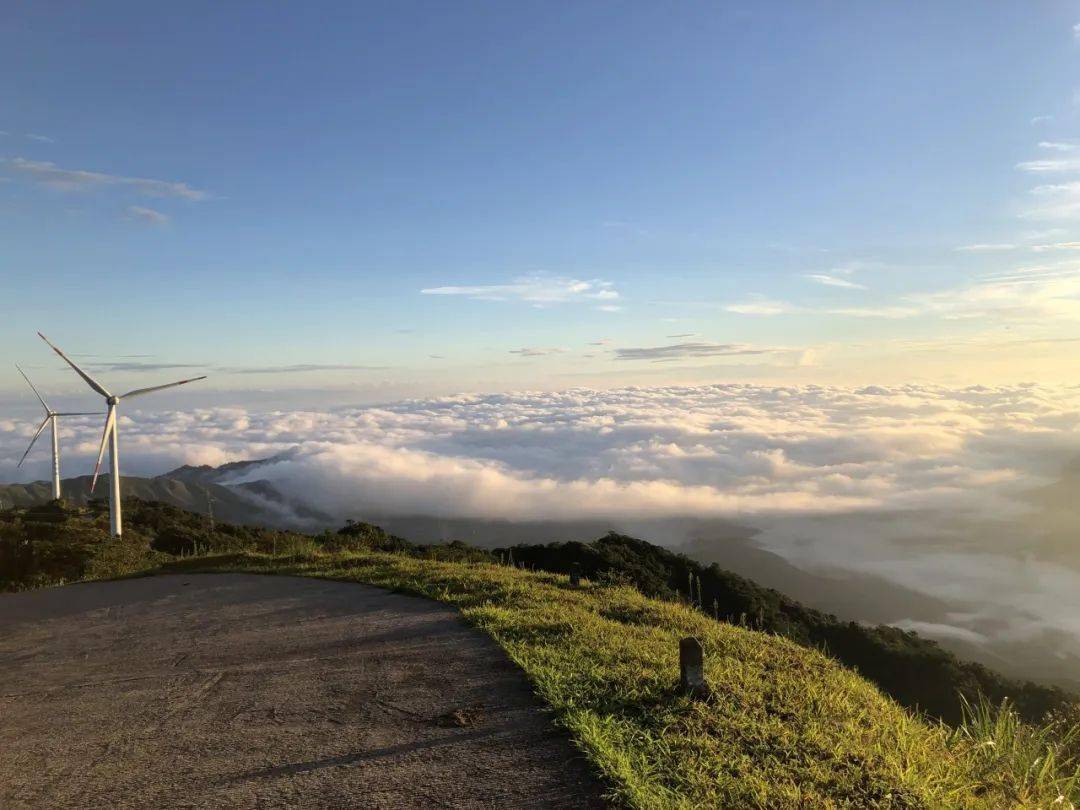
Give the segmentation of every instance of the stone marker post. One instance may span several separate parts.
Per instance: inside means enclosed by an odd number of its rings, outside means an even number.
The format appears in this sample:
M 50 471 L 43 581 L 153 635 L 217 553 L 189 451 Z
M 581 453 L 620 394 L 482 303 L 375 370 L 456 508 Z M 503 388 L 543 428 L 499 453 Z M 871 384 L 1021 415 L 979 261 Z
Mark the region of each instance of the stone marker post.
M 703 665 L 703 648 L 701 642 L 692 636 L 680 640 L 680 689 L 695 698 L 703 698 L 707 692 L 704 676 Z
M 581 583 L 581 564 L 576 562 L 572 563 L 569 578 L 571 586 L 578 587 Z

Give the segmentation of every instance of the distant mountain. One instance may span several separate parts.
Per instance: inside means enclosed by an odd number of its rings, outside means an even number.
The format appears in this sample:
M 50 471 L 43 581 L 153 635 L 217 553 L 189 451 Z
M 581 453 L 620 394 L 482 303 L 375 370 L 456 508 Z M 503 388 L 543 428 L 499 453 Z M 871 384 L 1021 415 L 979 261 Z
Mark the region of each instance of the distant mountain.
M 267 481 L 255 481 L 232 485 L 221 483 L 231 478 L 237 478 L 269 460 L 233 462 L 220 467 L 200 466 L 184 466 L 152 478 L 122 476 L 122 490 L 125 498 L 132 497 L 163 503 L 196 513 L 210 514 L 211 509 L 215 518 L 231 523 L 278 528 L 314 530 L 337 525 L 340 521 L 302 504 L 294 504 Z M 0 508 L 19 507 L 24 508 L 47 503 L 51 498 L 51 484 L 40 481 L 27 484 L 0 484 Z M 76 505 L 87 505 L 91 500 L 108 498 L 109 478 L 107 474 L 100 477 L 94 493 L 90 493 L 91 475 L 62 479 L 62 491 L 65 499 Z
M 208 465 L 184 465 L 162 475 L 157 478 L 165 478 L 195 484 L 204 484 L 209 483 L 222 484 L 228 481 L 247 474 L 261 466 L 274 462 L 275 458 L 268 458 L 231 462 L 215 467 Z

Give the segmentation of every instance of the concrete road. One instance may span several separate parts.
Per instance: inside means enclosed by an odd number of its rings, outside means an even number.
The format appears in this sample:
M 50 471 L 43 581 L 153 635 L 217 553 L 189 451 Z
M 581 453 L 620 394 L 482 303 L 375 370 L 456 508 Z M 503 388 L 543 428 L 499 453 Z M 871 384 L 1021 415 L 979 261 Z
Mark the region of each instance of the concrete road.
M 365 586 L 300 578 L 245 575 L 172 575 L 0 596 L 0 805 L 4 807 L 199 807 L 529 808 L 599 806 L 598 788 L 566 737 L 552 728 L 521 673 L 489 637 L 465 625 L 453 608 Z

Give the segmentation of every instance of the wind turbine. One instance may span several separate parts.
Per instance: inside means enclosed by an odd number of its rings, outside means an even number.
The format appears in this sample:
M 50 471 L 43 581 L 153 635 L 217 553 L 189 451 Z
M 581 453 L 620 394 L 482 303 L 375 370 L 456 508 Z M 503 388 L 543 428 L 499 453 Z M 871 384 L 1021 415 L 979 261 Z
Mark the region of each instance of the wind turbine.
M 45 410 L 45 418 L 36 431 L 26 451 L 16 467 L 20 467 L 46 426 L 51 424 L 52 442 L 52 496 L 53 500 L 61 499 L 61 485 L 60 480 L 58 424 L 58 416 L 72 416 L 95 415 L 89 412 L 58 412 L 51 409 L 20 366 L 16 365 L 18 370 L 37 397 Z
M 133 390 L 118 396 L 112 394 L 78 366 L 42 334 L 38 332 L 39 336 L 62 358 L 66 361 L 93 390 L 104 397 L 108 406 L 107 415 L 91 488 L 92 493 L 95 487 L 107 441 L 110 453 L 110 518 L 112 535 L 119 537 L 122 530 L 120 484 L 117 429 L 117 410 L 120 400 L 126 399 L 204 379 L 205 375 L 157 386 Z

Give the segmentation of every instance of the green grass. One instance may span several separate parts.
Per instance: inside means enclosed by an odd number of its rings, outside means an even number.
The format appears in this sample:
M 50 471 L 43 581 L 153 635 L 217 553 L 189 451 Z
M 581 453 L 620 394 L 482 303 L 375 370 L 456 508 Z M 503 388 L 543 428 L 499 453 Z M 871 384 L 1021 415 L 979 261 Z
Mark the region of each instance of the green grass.
M 188 559 L 166 565 L 164 570 L 231 571 L 301 575 L 362 582 L 443 601 L 458 607 L 467 620 L 492 635 L 529 677 L 536 690 L 604 778 L 616 803 L 638 808 L 761 807 L 1068 807 L 1078 801 L 1076 739 L 1062 722 L 1037 728 L 1020 723 L 1009 708 L 974 707 L 959 730 L 918 718 L 894 703 L 861 677 L 819 653 L 782 638 L 718 622 L 685 605 L 648 599 L 632 588 L 588 583 L 576 590 L 561 577 L 486 563 L 445 562 L 390 553 L 299 553 L 289 557 L 244 553 Z M 710 698 L 697 702 L 678 693 L 678 640 L 692 634 L 704 643 Z

